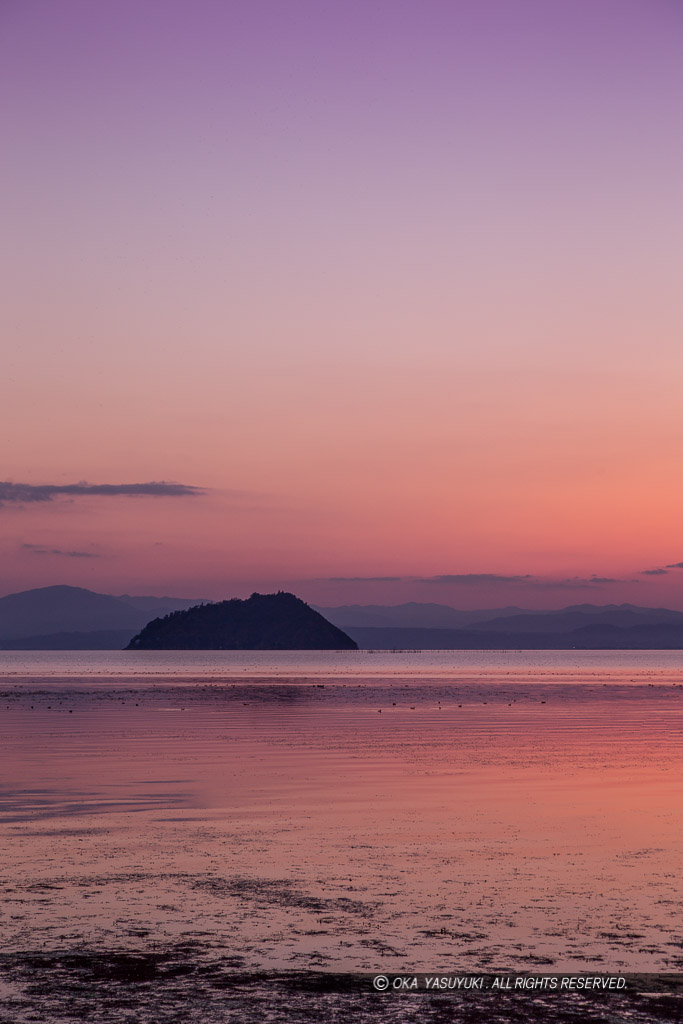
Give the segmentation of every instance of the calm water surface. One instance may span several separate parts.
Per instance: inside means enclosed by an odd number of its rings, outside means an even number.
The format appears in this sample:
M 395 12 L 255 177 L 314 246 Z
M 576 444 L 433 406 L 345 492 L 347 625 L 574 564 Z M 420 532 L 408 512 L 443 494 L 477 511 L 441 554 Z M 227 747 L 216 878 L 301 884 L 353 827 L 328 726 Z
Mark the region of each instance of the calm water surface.
M 0 888 L 0 937 L 4 950 L 159 948 L 180 940 L 243 969 L 409 970 L 683 970 L 682 872 L 683 652 L 428 652 L 424 653 L 82 652 L 4 652 L 0 654 Z

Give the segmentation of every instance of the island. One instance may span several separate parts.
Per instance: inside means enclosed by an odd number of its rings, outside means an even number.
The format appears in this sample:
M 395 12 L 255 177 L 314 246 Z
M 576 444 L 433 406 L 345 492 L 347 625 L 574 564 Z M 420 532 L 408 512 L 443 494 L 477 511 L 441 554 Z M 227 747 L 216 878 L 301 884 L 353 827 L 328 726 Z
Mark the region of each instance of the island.
M 246 600 L 234 599 L 199 605 L 152 620 L 130 641 L 125 650 L 358 650 L 356 642 L 302 600 L 287 591 L 273 594 L 253 594 Z

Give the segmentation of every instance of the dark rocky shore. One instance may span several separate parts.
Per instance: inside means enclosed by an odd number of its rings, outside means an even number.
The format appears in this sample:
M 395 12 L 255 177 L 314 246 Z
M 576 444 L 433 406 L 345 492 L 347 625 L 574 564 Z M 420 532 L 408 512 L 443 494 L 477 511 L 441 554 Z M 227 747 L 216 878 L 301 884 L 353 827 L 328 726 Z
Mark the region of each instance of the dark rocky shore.
M 0 1024 L 73 1024 L 79 1020 L 95 1024 L 179 1024 L 194 1020 L 200 1024 L 225 1024 L 236 1020 L 243 1024 L 297 1024 L 344 1021 L 366 1024 L 377 1021 L 389 1024 L 542 1024 L 653 1024 L 657 1022 L 677 1022 L 683 1020 L 683 999 L 675 990 L 646 993 L 473 992 L 441 993 L 375 993 L 368 978 L 303 971 L 257 973 L 243 968 L 239 956 L 207 959 L 201 944 L 181 945 L 151 952 L 78 950 L 58 952 L 29 952 L 0 955 Z

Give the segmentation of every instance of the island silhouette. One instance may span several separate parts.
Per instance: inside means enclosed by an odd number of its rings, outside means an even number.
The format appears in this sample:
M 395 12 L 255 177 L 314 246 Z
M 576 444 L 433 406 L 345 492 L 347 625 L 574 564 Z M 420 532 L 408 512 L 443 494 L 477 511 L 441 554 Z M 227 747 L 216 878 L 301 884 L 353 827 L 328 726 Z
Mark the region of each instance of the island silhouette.
M 252 594 L 247 600 L 233 599 L 215 603 L 197 605 L 186 610 L 175 611 L 163 617 L 152 620 L 128 643 L 127 650 L 358 650 L 356 642 L 293 594 L 282 591 L 274 594 Z

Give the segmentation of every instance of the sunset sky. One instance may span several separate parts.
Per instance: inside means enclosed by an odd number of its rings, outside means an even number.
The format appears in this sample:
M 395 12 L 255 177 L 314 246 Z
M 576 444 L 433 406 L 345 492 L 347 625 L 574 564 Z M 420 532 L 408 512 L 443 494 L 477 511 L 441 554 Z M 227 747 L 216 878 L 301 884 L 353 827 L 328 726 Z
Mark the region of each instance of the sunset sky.
M 3 126 L 2 423 L 0 594 L 60 582 L 107 592 L 218 598 L 283 587 L 319 604 L 434 601 L 467 608 L 515 604 L 531 608 L 620 601 L 683 608 L 683 5 L 677 0 L 130 0 L 6 0 L 0 6 L 0 70 Z

